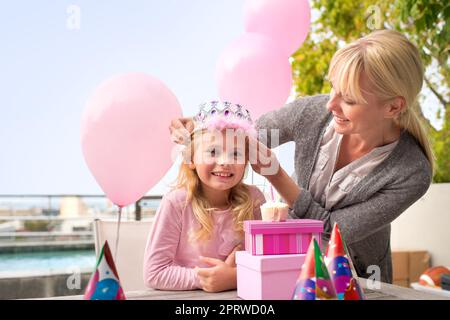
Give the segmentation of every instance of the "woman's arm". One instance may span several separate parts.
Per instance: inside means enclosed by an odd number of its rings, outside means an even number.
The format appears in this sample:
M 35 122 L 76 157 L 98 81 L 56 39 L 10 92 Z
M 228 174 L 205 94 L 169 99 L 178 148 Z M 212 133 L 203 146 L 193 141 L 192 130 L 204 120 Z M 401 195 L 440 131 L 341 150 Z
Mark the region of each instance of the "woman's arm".
M 280 165 L 274 153 L 266 146 L 262 143 L 250 137 L 249 140 L 249 150 L 250 154 L 249 159 L 251 165 L 254 171 L 268 179 L 269 181 L 288 205 L 292 208 L 295 201 L 299 196 L 300 192 L 300 189 L 294 181 L 285 171 Z
M 429 186 L 429 177 L 425 171 L 391 186 L 387 186 L 377 192 L 364 202 L 357 203 L 335 210 L 327 210 L 314 200 L 310 192 L 302 188 L 293 206 L 293 213 L 299 218 L 315 219 L 324 221 L 324 231 L 329 233 L 336 222 L 345 240 L 348 245 L 358 242 L 375 233 L 392 222 L 404 211 L 426 193 Z
M 181 232 L 181 214 L 177 208 L 175 208 L 169 200 L 163 198 L 153 223 L 153 227 L 148 239 L 144 257 L 144 279 L 146 286 L 153 288 L 167 290 L 189 290 L 201 288 L 194 268 L 189 268 L 176 265 L 173 263 L 180 238 Z
M 193 119 L 192 117 L 187 117 L 185 118 L 173 119 L 170 124 L 169 129 L 171 137 L 171 140 L 175 143 L 185 145 L 189 142 L 190 133 L 192 132 L 194 128 L 194 124 Z
M 329 98 L 327 95 L 318 95 L 314 96 L 300 97 L 280 108 L 262 115 L 257 119 L 255 123 L 258 134 L 258 140 L 270 148 L 274 148 L 287 142 L 292 141 L 296 141 L 304 128 L 300 124 L 309 115 L 303 112 L 308 105 L 324 105 L 324 101 Z
M 278 173 L 274 175 L 270 175 L 266 177 L 282 198 L 291 209 L 293 207 L 294 203 L 299 196 L 301 192 L 301 190 L 291 177 L 288 175 L 284 169 L 280 167 Z
M 300 188 L 284 170 L 278 165 L 278 170 L 273 174 L 263 174 L 275 188 L 283 199 L 292 209 L 295 216 L 299 218 L 320 220 L 324 222 L 324 232 L 331 232 L 333 224 L 338 223 L 341 233 L 349 245 L 362 240 L 389 224 L 426 192 L 430 183 L 430 175 L 428 171 L 419 169 L 401 181 L 392 186 L 387 186 L 376 193 L 368 200 L 335 210 L 327 210 L 314 200 L 310 192 L 304 188 Z M 258 161 L 252 164 L 253 169 L 260 174 L 264 168 L 269 166 L 273 167 L 277 160 L 273 152 L 261 143 L 257 143 L 258 149 Z M 260 161 L 265 157 L 267 161 Z
M 269 112 L 262 115 L 257 119 L 255 123 L 258 134 L 258 140 L 271 148 L 274 148 L 287 142 L 295 140 L 294 139 L 293 129 L 291 124 L 299 110 L 293 102 L 279 109 Z

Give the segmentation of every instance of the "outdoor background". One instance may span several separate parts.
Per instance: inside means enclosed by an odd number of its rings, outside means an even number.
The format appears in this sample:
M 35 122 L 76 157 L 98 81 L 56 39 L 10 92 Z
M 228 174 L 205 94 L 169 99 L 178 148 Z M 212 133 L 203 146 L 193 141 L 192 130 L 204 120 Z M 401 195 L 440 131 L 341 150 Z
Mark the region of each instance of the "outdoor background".
M 97 86 L 109 77 L 130 72 L 144 72 L 162 80 L 178 98 L 185 116 L 193 116 L 201 102 L 218 98 L 214 76 L 216 64 L 223 49 L 244 32 L 243 17 L 244 0 L 35 0 L 0 1 L 0 294 L 0 299 L 29 298 L 81 294 L 95 266 L 93 219 L 117 221 L 117 208 L 108 201 L 83 160 L 80 134 L 81 118 L 86 102 Z M 450 110 L 450 72 L 449 68 L 450 8 L 448 1 L 404 0 L 355 1 L 351 0 L 309 0 L 312 11 L 311 33 L 292 58 L 294 84 L 288 102 L 299 96 L 328 93 L 330 89 L 326 77 L 329 62 L 336 49 L 377 29 L 386 28 L 401 30 L 420 49 L 426 68 L 426 77 L 419 105 L 414 107 L 427 128 L 436 156 L 436 182 L 450 182 Z M 420 257 L 429 256 L 425 264 L 419 266 L 415 275 L 394 273 L 394 283 L 406 286 L 417 279 L 421 272 L 432 263 L 439 265 L 449 265 L 448 201 L 449 183 L 431 185 L 429 192 L 392 223 L 391 248 L 420 250 Z M 175 179 L 178 167 L 176 162 L 158 184 L 149 191 L 146 198 L 124 209 L 123 220 L 151 220 L 168 185 Z M 294 143 L 288 143 L 275 149 L 282 165 L 290 175 L 293 171 Z M 268 193 L 268 187 L 264 179 L 250 171 L 245 181 L 256 184 Z M 76 274 L 82 274 L 82 285 L 71 288 L 66 281 Z
M 1 57 L 0 62 L 0 106 L 1 110 L 0 143 L 0 194 L 103 194 L 82 158 L 80 139 L 80 120 L 86 101 L 97 85 L 113 75 L 134 71 L 146 72 L 162 80 L 176 95 L 186 116 L 194 115 L 199 102 L 217 98 L 214 76 L 215 64 L 222 49 L 243 32 L 242 9 L 244 0 L 211 1 L 201 0 L 181 1 L 177 0 L 87 1 L 19 1 L 1 1 L 0 22 Z M 434 144 L 438 168 L 434 181 L 449 181 L 449 92 L 450 76 L 448 59 L 449 7 L 445 1 L 420 1 L 398 0 L 395 5 L 389 1 L 354 1 L 350 0 L 322 1 L 314 0 L 309 2 L 313 10 L 312 33 L 293 58 L 295 91 L 292 97 L 326 92 L 330 89 L 324 79 L 330 58 L 337 48 L 378 28 L 395 28 L 405 33 L 421 50 L 428 69 L 419 111 L 422 115 Z M 289 173 L 293 171 L 293 145 L 287 145 L 277 151 L 282 163 Z M 169 183 L 174 180 L 177 169 L 176 165 L 149 194 L 162 194 Z M 72 23 L 74 14 L 79 16 L 78 27 Z

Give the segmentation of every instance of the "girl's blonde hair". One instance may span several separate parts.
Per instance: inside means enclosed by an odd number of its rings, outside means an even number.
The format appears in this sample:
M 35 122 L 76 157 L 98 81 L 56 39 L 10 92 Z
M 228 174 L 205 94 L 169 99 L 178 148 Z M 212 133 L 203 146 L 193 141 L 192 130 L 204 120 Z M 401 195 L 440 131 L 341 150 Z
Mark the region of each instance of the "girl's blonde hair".
M 194 215 L 200 225 L 200 229 L 191 234 L 191 241 L 204 240 L 209 240 L 213 232 L 214 228 L 213 221 L 210 214 L 216 209 L 211 207 L 208 201 L 203 194 L 201 188 L 201 182 L 195 170 L 189 167 L 189 163 L 193 162 L 193 158 L 197 143 L 201 136 L 206 130 L 200 130 L 191 134 L 190 141 L 187 146 L 183 155 L 184 161 L 182 161 L 178 175 L 173 188 L 184 188 L 187 192 L 186 202 L 185 205 L 191 204 Z M 229 200 L 231 207 L 230 209 L 233 216 L 235 231 L 242 240 L 243 236 L 243 224 L 244 220 L 252 220 L 254 204 L 248 185 L 244 184 L 242 180 L 230 190 Z M 248 153 L 248 144 L 246 150 Z
M 373 92 L 381 102 L 386 102 L 399 96 L 405 98 L 406 106 L 402 113 L 394 120 L 399 126 L 407 130 L 418 141 L 430 163 L 432 171 L 434 167 L 434 158 L 431 146 L 424 128 L 414 110 L 416 106 L 418 97 L 422 87 L 424 74 L 422 63 L 418 49 L 402 34 L 393 30 L 379 30 L 353 42 L 337 51 L 332 58 L 328 74 L 328 78 L 333 80 L 333 84 L 338 91 L 353 97 L 360 103 L 366 103 L 361 93 L 360 78 L 363 71 L 373 88 Z

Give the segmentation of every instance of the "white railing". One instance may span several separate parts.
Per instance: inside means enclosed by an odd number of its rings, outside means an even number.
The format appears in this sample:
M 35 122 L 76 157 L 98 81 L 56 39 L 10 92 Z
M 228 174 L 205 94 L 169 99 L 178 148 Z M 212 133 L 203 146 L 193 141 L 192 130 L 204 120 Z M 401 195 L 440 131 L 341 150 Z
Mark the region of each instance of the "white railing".
M 94 234 L 92 228 L 92 222 L 96 219 L 108 220 L 117 219 L 117 208 L 107 203 L 107 199 L 103 196 L 91 195 L 0 195 L 0 253 L 15 246 L 23 247 L 28 245 L 32 246 L 63 245 L 74 245 L 94 243 Z M 148 220 L 141 207 L 145 208 L 146 201 L 159 201 L 162 196 L 146 196 L 134 204 L 125 208 L 122 212 L 122 221 L 137 220 Z M 64 197 L 77 198 L 76 202 L 82 204 L 84 211 L 78 214 L 66 214 L 60 215 L 62 211 L 59 203 Z M 95 205 L 88 206 L 87 202 L 92 201 L 92 198 L 97 198 Z M 44 224 L 43 226 L 26 226 L 34 222 Z M 42 203 L 38 207 L 32 203 Z M 33 214 L 20 214 L 34 211 Z M 46 226 L 44 222 L 48 222 L 51 226 Z M 31 231 L 34 227 L 37 231 Z
M 62 236 L 91 236 L 93 235 L 93 231 L 84 231 L 62 232 L 56 231 L 44 232 L 40 231 L 26 232 L 22 232 L 18 231 L 20 232 L 0 232 L 0 238 L 3 237 L 41 237 Z

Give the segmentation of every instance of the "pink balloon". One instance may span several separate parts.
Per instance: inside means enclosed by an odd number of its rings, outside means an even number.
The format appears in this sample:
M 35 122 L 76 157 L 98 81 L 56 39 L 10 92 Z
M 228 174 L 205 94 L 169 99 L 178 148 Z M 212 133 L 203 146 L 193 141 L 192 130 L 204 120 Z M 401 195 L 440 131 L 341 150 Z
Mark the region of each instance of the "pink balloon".
M 220 56 L 216 68 L 216 82 L 221 100 L 243 104 L 251 113 L 254 120 L 262 114 L 284 105 L 290 93 L 292 81 L 292 72 L 288 57 L 270 38 L 259 34 L 245 33 L 226 47 Z
M 244 5 L 244 18 L 245 30 L 248 32 L 260 33 L 269 36 L 278 42 L 286 53 L 290 55 L 294 53 L 301 45 L 307 37 L 310 27 L 311 14 L 308 0 L 247 0 Z
M 106 195 L 112 202 L 121 207 L 128 205 L 138 200 L 163 177 L 172 165 L 171 150 L 173 146 L 167 127 L 171 120 L 181 116 L 181 108 L 174 94 L 159 80 L 143 73 L 130 73 L 114 77 L 102 83 L 94 92 L 88 102 L 82 119 L 81 136 L 82 149 L 85 160 L 90 170 Z

